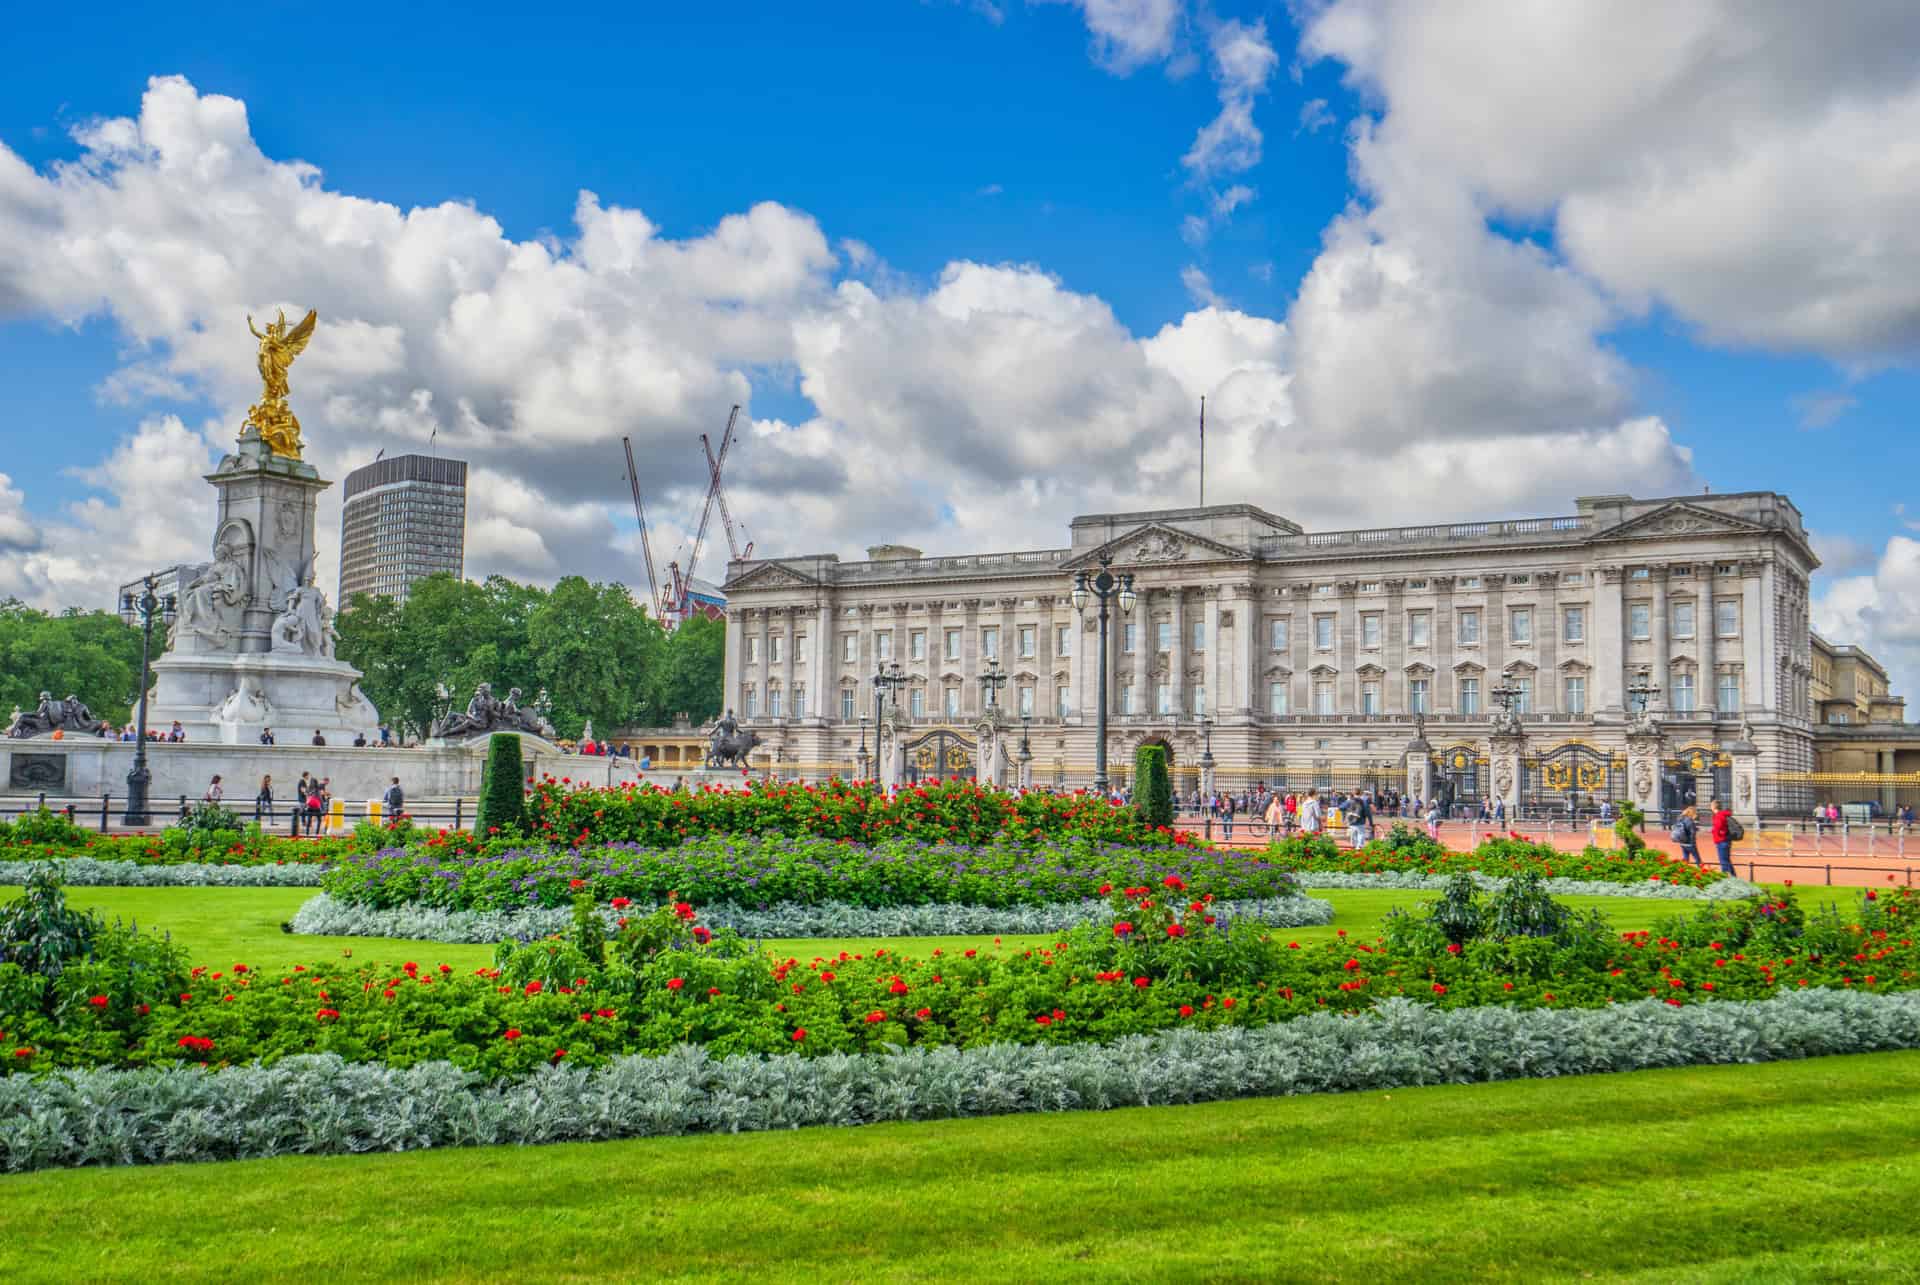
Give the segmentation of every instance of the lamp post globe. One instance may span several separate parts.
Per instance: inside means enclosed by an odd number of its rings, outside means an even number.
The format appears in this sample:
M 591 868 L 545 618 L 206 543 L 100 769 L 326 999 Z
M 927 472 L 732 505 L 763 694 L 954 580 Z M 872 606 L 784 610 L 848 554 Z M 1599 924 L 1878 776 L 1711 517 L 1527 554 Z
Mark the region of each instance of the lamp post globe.
M 1109 795 L 1107 748 L 1110 603 L 1117 599 L 1122 612 L 1130 613 L 1135 602 L 1134 581 L 1131 573 L 1112 574 L 1110 558 L 1101 556 L 1097 573 L 1090 576 L 1084 571 L 1077 573 L 1070 598 L 1076 609 L 1083 610 L 1090 599 L 1097 603 L 1098 643 L 1095 764 L 1094 789 L 1104 797 Z
M 149 794 L 151 775 L 147 762 L 147 719 L 153 625 L 157 616 L 165 623 L 171 623 L 175 612 L 174 595 L 157 595 L 153 576 L 144 577 L 142 592 L 137 599 L 130 593 L 123 595 L 122 606 L 129 614 L 137 614 L 142 628 L 142 661 L 138 689 L 134 762 L 127 776 L 128 786 L 127 803 L 122 819 L 124 825 L 133 828 L 143 828 L 150 824 Z

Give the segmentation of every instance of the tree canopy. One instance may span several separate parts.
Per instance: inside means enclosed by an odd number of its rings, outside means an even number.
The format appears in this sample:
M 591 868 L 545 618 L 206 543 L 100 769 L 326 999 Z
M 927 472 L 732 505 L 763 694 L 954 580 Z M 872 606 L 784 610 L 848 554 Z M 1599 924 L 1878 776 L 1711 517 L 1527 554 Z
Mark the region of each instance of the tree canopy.
M 338 656 L 363 670 L 362 689 L 392 725 L 422 736 L 436 713 L 436 686 L 443 682 L 461 705 L 480 682 L 491 682 L 497 695 L 521 687 L 525 705 L 543 688 L 552 702 L 551 718 L 561 737 L 577 737 L 589 718 L 602 733 L 623 726 L 664 725 L 681 712 L 700 722 L 718 713 L 723 683 L 724 622 L 696 618 L 669 636 L 621 584 L 594 584 L 580 577 L 565 577 L 549 590 L 494 576 L 479 584 L 440 574 L 413 584 L 405 603 L 358 593 L 338 619 Z
M 69 610 L 56 615 L 28 607 L 12 598 L 0 602 L 0 725 L 14 706 L 32 710 L 42 690 L 58 699 L 77 694 L 96 715 L 117 725 L 129 721 L 130 697 L 136 695 L 141 652 L 141 635 L 113 612 Z M 156 651 L 164 644 L 156 637 Z

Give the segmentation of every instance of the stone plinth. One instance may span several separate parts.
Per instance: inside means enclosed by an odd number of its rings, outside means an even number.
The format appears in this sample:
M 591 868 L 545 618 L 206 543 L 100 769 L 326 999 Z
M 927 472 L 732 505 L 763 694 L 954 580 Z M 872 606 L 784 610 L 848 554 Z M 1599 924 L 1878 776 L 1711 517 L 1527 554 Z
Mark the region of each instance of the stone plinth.
M 308 745 L 316 730 L 331 744 L 349 744 L 357 731 L 375 737 L 380 722 L 376 710 L 356 686 L 361 674 L 351 665 L 329 658 L 279 654 L 229 653 L 180 654 L 171 652 L 154 662 L 155 686 L 149 705 L 149 727 L 165 732 L 178 719 L 191 742 L 212 742 L 233 745 L 256 744 L 263 729 L 271 726 L 279 743 Z

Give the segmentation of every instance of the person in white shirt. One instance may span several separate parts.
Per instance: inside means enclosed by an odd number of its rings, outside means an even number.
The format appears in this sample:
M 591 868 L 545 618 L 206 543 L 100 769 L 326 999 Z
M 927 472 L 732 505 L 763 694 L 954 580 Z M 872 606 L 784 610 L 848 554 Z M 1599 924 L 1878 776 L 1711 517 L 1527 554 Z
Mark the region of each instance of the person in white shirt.
M 1306 798 L 1299 811 L 1301 829 L 1304 834 L 1315 835 L 1320 833 L 1323 820 L 1322 805 L 1317 793 L 1317 789 L 1310 789 Z
M 222 777 L 216 774 L 212 778 L 203 796 L 203 802 L 211 804 L 219 804 L 223 798 Z

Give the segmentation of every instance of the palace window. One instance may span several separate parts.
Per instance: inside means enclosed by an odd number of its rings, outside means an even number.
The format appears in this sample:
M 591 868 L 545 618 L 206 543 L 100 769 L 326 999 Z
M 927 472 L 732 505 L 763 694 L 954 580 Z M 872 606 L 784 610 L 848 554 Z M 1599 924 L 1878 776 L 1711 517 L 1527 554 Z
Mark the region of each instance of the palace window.
M 750 684 L 745 688 L 744 699 L 744 713 L 746 718 L 751 719 L 757 716 L 757 693 L 755 685 Z
M 1514 710 L 1520 714 L 1529 714 L 1533 712 L 1532 701 L 1532 694 L 1533 681 L 1530 677 L 1518 677 L 1513 680 L 1513 684 L 1517 690 L 1514 700 Z
M 981 628 L 981 656 L 982 660 L 996 659 L 999 655 L 999 629 L 996 625 Z
M 1361 616 L 1362 647 L 1377 649 L 1381 642 L 1381 615 L 1377 613 L 1366 613 Z
M 1477 590 L 1482 588 L 1482 578 L 1478 576 L 1462 576 L 1457 583 L 1457 587 L 1462 590 Z
M 1283 716 L 1290 712 L 1290 706 L 1288 683 L 1283 680 L 1273 680 L 1268 683 L 1268 698 L 1269 714 Z
M 1055 625 L 1056 643 L 1056 656 L 1061 657 L 1071 656 L 1072 625 Z
M 1207 713 L 1206 696 L 1206 688 L 1204 684 L 1195 684 L 1189 689 L 1190 705 L 1190 713 L 1196 716 L 1203 716 Z
M 1564 712 L 1571 714 L 1584 714 L 1586 710 L 1586 680 L 1584 676 L 1566 676 L 1563 681 L 1564 692 L 1563 699 Z
M 1459 712 L 1463 715 L 1474 715 L 1480 713 L 1480 684 L 1478 678 L 1460 678 L 1459 683 Z
M 1629 606 L 1629 637 L 1634 640 L 1645 640 L 1650 638 L 1650 605 L 1643 603 L 1636 603 Z
M 1161 715 L 1172 714 L 1171 685 L 1163 682 L 1155 684 L 1154 695 L 1154 713 Z
M 1477 644 L 1480 640 L 1480 618 L 1478 610 L 1468 610 L 1459 612 L 1457 638 L 1461 644 Z
M 1430 713 L 1430 680 L 1426 678 L 1414 678 L 1409 680 L 1409 706 L 1412 713 L 1425 714 Z
M 792 717 L 797 719 L 806 717 L 806 688 L 804 684 L 796 684 L 793 692 L 792 703 Z
M 1136 623 L 1128 622 L 1121 626 L 1121 650 L 1125 653 L 1133 653 L 1136 649 Z
M 1429 645 L 1431 620 L 1430 613 L 1422 611 L 1410 613 L 1408 617 L 1408 646 L 1425 647 Z
M 851 722 L 856 716 L 856 693 L 854 688 L 849 687 L 840 689 L 840 719 L 844 722 Z
M 768 692 L 768 713 L 771 718 L 777 719 L 782 717 L 782 693 L 780 688 L 776 686 L 770 686 Z
M 1584 641 L 1585 607 L 1569 607 L 1564 609 L 1563 618 L 1563 640 L 1570 643 L 1579 643 Z
M 1289 649 L 1290 629 L 1290 621 L 1282 618 L 1270 618 L 1268 622 L 1270 651 L 1285 652 Z
M 1569 571 L 1562 574 L 1560 583 L 1564 586 L 1579 586 L 1585 583 L 1584 571 Z
M 893 631 L 889 629 L 875 633 L 875 649 L 876 661 L 887 662 L 893 660 Z
M 1371 715 L 1382 713 L 1380 683 L 1374 680 L 1361 682 L 1360 691 L 1361 713 Z
M 949 685 L 943 689 L 943 713 L 949 719 L 954 719 L 959 717 L 961 710 L 960 689 L 956 686 Z
M 1729 601 L 1720 601 L 1715 604 L 1716 620 L 1716 634 L 1723 638 L 1737 637 L 1739 633 L 1739 606 L 1737 602 Z
M 1064 684 L 1060 684 L 1056 689 L 1056 716 L 1062 720 L 1069 718 L 1072 712 L 1071 689 Z
M 1205 651 L 1207 646 L 1206 623 L 1202 620 L 1192 621 L 1191 636 L 1191 649 L 1196 653 Z
M 1032 658 L 1035 654 L 1037 627 L 1030 625 L 1023 625 L 1018 627 L 1018 655 L 1023 658 Z
M 760 638 L 752 636 L 746 638 L 746 649 L 745 664 L 757 664 L 759 660 L 759 646 Z
M 857 662 L 858 656 L 858 635 L 854 633 L 843 633 L 841 637 L 843 662 L 850 663 Z
M 925 717 L 925 690 L 916 686 L 910 690 L 908 704 L 910 717 L 917 720 Z
M 808 659 L 808 636 L 802 633 L 795 635 L 795 644 L 794 651 L 796 664 L 805 664 Z
M 1739 673 L 1730 672 L 1717 675 L 1716 709 L 1723 714 L 1736 714 L 1740 712 L 1742 702 L 1741 681 Z
M 784 646 L 784 636 L 780 634 L 774 634 L 769 637 L 769 663 L 778 664 L 782 662 Z
M 1157 621 L 1155 625 L 1155 651 L 1163 653 L 1170 652 L 1173 644 L 1173 627 L 1170 621 Z
M 919 662 L 926 660 L 926 647 L 927 639 L 925 630 L 912 630 L 909 636 L 909 657 L 911 661 Z
M 1035 688 L 1031 685 L 1021 685 L 1017 690 L 1017 713 L 1023 717 L 1032 717 L 1035 711 Z
M 959 661 L 961 656 L 962 630 L 958 628 L 948 628 L 943 631 L 944 637 L 944 658 L 949 661 Z
M 1315 715 L 1328 716 L 1334 714 L 1334 684 L 1327 680 L 1320 680 L 1313 683 L 1313 711 Z
M 1334 643 L 1334 620 L 1332 616 L 1323 615 L 1314 617 L 1314 645 L 1317 650 L 1325 651 L 1332 650 Z
M 1138 699 L 1135 686 L 1130 682 L 1123 685 L 1120 690 L 1120 704 L 1122 713 L 1128 715 L 1138 714 Z
M 1695 631 L 1695 604 L 1691 601 L 1677 601 L 1672 604 L 1672 618 L 1671 633 L 1674 638 L 1693 638 Z
M 1686 713 L 1694 711 L 1696 707 L 1695 694 L 1695 677 L 1690 671 L 1681 671 L 1673 674 L 1670 686 L 1671 700 L 1671 708 L 1676 712 Z
M 1531 608 L 1512 608 L 1509 614 L 1509 637 L 1512 642 L 1518 644 L 1531 643 Z

